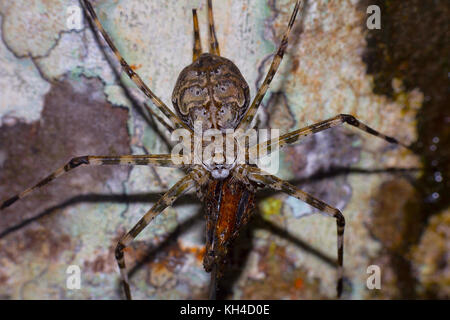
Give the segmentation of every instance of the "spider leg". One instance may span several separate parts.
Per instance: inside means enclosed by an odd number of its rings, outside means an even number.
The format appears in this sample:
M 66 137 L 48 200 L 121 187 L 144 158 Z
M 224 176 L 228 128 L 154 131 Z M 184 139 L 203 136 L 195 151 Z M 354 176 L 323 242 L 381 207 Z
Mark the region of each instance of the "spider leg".
M 81 0 L 87 14 L 91 19 L 91 20 L 96 26 L 120 63 L 123 69 L 129 77 L 138 87 L 156 106 L 159 110 L 179 128 L 184 128 L 192 131 L 189 127 L 180 120 L 148 87 L 143 81 L 140 77 L 129 65 L 122 56 L 101 24 L 91 4 L 88 0 Z
M 25 197 L 37 189 L 42 187 L 64 174 L 82 165 L 117 165 L 121 164 L 134 165 L 155 165 L 169 167 L 181 167 L 172 162 L 173 156 L 169 153 L 164 155 L 136 155 L 114 156 L 84 156 L 72 158 L 67 164 L 55 171 L 35 185 L 12 197 L 3 202 L 0 206 L 0 210 L 7 208 L 18 200 Z
M 362 123 L 352 115 L 344 114 L 340 114 L 334 117 L 286 134 L 274 139 L 265 142 L 251 148 L 250 152 L 254 155 L 259 154 L 267 154 L 271 152 L 272 148 L 276 148 L 278 146 L 280 148 L 288 144 L 294 143 L 298 141 L 303 137 L 337 126 L 346 123 L 372 135 L 379 137 L 387 141 L 387 142 L 400 145 L 406 148 L 410 148 L 408 146 L 400 142 L 394 138 L 383 134 Z
M 218 41 L 216 35 L 214 21 L 212 5 L 212 0 L 207 0 L 208 14 L 209 34 L 209 38 L 210 42 L 209 45 L 209 49 L 210 53 L 220 56 L 220 51 Z
M 260 104 L 266 93 L 273 78 L 276 73 L 281 62 L 288 44 L 288 37 L 294 23 L 295 19 L 300 7 L 300 2 L 303 7 L 303 3 L 301 0 L 297 0 L 289 22 L 287 29 L 284 34 L 282 40 L 274 57 L 273 58 L 270 68 L 262 84 L 258 90 L 254 99 L 251 105 L 246 112 L 243 117 L 237 129 L 241 128 L 245 130 L 250 125 L 258 110 Z
M 282 191 L 287 194 L 299 199 L 316 208 L 327 215 L 336 219 L 337 227 L 337 239 L 338 271 L 337 294 L 339 298 L 342 292 L 343 284 L 343 244 L 345 224 L 345 219 L 342 213 L 337 209 L 333 207 L 292 185 L 286 181 L 280 179 L 275 176 L 266 174 L 257 168 L 246 166 L 246 170 L 248 170 L 248 178 L 253 181 L 264 185 L 273 189 Z
M 148 104 L 144 102 L 144 105 L 145 107 L 151 115 L 151 116 L 155 118 L 171 133 L 175 130 L 173 127 L 162 118 L 153 111 Z
M 193 25 L 194 37 L 193 56 L 193 62 L 198 59 L 202 52 L 202 49 L 200 35 L 198 20 L 197 12 L 196 8 L 192 10 L 193 18 Z
M 175 184 L 172 188 L 163 195 L 155 204 L 139 221 L 118 243 L 115 250 L 115 255 L 120 271 L 121 277 L 124 287 L 125 295 L 128 300 L 132 300 L 130 289 L 124 256 L 124 250 L 151 221 L 165 209 L 173 204 L 177 198 L 193 187 L 201 178 L 202 174 L 198 171 L 194 170 Z

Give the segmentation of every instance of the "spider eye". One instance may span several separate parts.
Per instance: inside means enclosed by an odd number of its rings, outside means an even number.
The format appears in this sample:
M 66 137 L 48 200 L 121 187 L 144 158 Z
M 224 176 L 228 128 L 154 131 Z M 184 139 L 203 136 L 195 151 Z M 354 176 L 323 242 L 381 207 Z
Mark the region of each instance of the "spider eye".
M 210 71 L 210 75 L 219 75 L 221 73 L 221 69 L 220 67 L 216 69 Z
M 223 104 L 221 108 L 218 113 L 219 113 L 220 116 L 223 116 L 228 113 L 232 113 L 233 112 L 232 108 L 232 104 L 228 103 L 224 103 L 226 104 Z
M 200 95 L 202 91 L 201 89 L 197 87 L 194 87 L 189 89 L 190 93 L 194 95 L 195 96 L 200 96 Z
M 226 84 L 218 84 L 217 86 L 216 84 L 216 87 L 221 93 L 225 93 L 227 91 L 228 87 L 228 85 Z

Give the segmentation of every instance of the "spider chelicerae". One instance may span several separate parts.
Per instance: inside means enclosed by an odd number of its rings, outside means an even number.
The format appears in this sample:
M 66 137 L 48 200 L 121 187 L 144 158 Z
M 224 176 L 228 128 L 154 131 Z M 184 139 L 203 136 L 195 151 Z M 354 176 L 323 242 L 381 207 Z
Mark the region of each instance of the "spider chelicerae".
M 244 162 L 235 161 L 225 162 L 217 157 L 196 163 L 170 154 L 154 155 L 94 156 L 83 156 L 74 158 L 32 187 L 1 203 L 0 210 L 10 206 L 15 202 L 67 172 L 80 166 L 125 164 L 132 165 L 152 165 L 179 168 L 186 171 L 186 176 L 179 181 L 165 194 L 117 244 L 115 254 L 120 271 L 126 297 L 131 300 L 131 293 L 125 265 L 124 250 L 143 229 L 159 214 L 174 203 L 176 199 L 191 189 L 195 189 L 206 210 L 206 250 L 204 258 L 204 269 L 211 273 L 210 297 L 215 298 L 217 281 L 223 273 L 228 252 L 239 231 L 250 220 L 255 201 L 255 195 L 258 189 L 266 187 L 281 191 L 305 202 L 321 211 L 327 215 L 336 219 L 338 240 L 337 245 L 338 267 L 337 294 L 341 296 L 343 279 L 343 239 L 345 223 L 344 217 L 339 210 L 304 192 L 293 185 L 261 170 L 251 160 L 262 154 L 269 154 L 288 144 L 295 143 L 303 137 L 346 123 L 394 144 L 400 144 L 396 139 L 384 135 L 363 124 L 351 115 L 341 114 L 335 117 L 254 145 L 233 144 L 233 150 L 245 155 Z M 180 73 L 173 92 L 172 101 L 175 113 L 157 97 L 123 58 L 101 24 L 89 0 L 82 0 L 81 2 L 88 16 L 106 41 L 124 70 L 130 78 L 162 113 L 162 117 L 148 107 L 148 112 L 171 132 L 182 130 L 188 133 L 195 134 L 197 122 L 201 124 L 200 131 L 205 132 L 211 129 L 218 130 L 223 136 L 228 129 L 238 133 L 237 140 L 251 130 L 253 121 L 263 98 L 279 67 L 288 44 L 288 38 L 298 13 L 304 3 L 300 0 L 296 2 L 285 32 L 265 78 L 252 101 L 250 97 L 249 87 L 237 67 L 228 59 L 221 57 L 215 30 L 211 0 L 207 1 L 209 29 L 209 53 L 202 53 L 197 14 L 193 9 L 194 42 L 193 51 L 193 62 Z M 206 147 L 202 141 L 200 149 Z

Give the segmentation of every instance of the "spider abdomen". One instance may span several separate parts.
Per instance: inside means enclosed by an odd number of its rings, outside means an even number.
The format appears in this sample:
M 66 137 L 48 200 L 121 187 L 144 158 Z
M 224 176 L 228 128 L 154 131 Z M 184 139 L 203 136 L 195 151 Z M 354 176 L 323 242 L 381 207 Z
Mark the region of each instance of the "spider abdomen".
M 179 76 L 174 89 L 172 97 L 173 104 L 178 114 L 181 118 L 192 130 L 196 121 L 201 121 L 202 130 L 214 129 L 223 130 L 236 128 L 249 105 L 250 95 L 248 85 L 239 70 L 233 62 L 225 58 L 212 54 L 204 53 L 190 65 L 183 69 Z
M 205 205 L 206 223 L 206 251 L 204 259 L 204 267 L 206 271 L 211 272 L 214 262 L 220 272 L 224 264 L 230 246 L 238 234 L 240 229 L 247 224 L 254 208 L 255 194 L 254 190 L 243 182 L 236 179 L 231 175 L 223 180 L 211 180 L 206 187 Z

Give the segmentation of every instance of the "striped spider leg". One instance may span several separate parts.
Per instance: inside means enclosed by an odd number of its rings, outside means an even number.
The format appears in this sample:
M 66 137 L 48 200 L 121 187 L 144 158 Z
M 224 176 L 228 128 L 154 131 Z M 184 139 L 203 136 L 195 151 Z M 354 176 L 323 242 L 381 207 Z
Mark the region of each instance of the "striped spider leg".
M 202 49 L 200 35 L 198 20 L 197 12 L 196 8 L 192 10 L 193 18 L 193 33 L 194 37 L 193 54 L 193 58 L 192 60 L 193 62 L 197 60 L 201 54 L 202 53 Z
M 177 198 L 182 195 L 195 186 L 198 188 L 206 183 L 207 174 L 203 168 L 199 167 L 193 169 L 190 173 L 178 182 L 168 191 L 158 201 L 119 242 L 116 247 L 115 256 L 119 267 L 126 298 L 130 300 L 132 299 L 125 262 L 123 251 L 139 234 L 151 221 L 168 207 L 172 205 Z M 219 55 L 219 46 L 216 38 L 212 10 L 212 1 L 208 0 L 208 19 L 210 34 L 210 52 Z M 193 45 L 193 61 L 198 59 L 202 52 L 197 13 L 193 8 L 194 47 Z M 157 116 L 153 114 L 171 133 L 174 129 Z
M 160 123 L 167 129 L 169 133 L 172 133 L 175 129 L 173 126 L 166 121 L 154 112 L 147 103 L 144 102 L 144 105 L 146 109 L 151 115 L 154 118 Z
M 272 80 L 275 75 L 282 60 L 288 45 L 288 38 L 291 30 L 295 21 L 298 11 L 303 9 L 304 1 L 297 0 L 293 11 L 290 18 L 287 29 L 284 34 L 280 44 L 274 57 L 273 58 L 271 65 L 264 80 L 262 84 L 258 90 L 254 99 L 250 106 L 247 110 L 237 128 L 235 129 L 240 129 L 247 130 L 250 126 L 266 93 Z
M 56 170 L 33 186 L 10 198 L 3 202 L 0 206 L 0 210 L 7 208 L 18 200 L 24 198 L 37 189 L 42 187 L 66 173 L 78 167 L 88 165 L 156 165 L 166 167 L 181 167 L 182 165 L 177 165 L 174 163 L 181 163 L 181 159 L 176 159 L 170 154 L 163 154 L 161 155 L 134 155 L 112 156 L 84 156 L 72 158 L 69 162 L 62 167 Z M 177 160 L 174 162 L 171 160 Z
M 220 56 L 220 49 L 215 30 L 214 18 L 212 4 L 212 0 L 207 0 L 207 8 L 208 12 L 207 19 L 208 17 L 209 40 L 209 53 Z M 193 62 L 199 58 L 202 53 L 202 49 L 200 35 L 199 26 L 198 22 L 197 9 L 192 9 L 193 17 L 193 33 L 194 37 L 193 56 Z
M 294 197 L 303 201 L 319 210 L 329 216 L 336 218 L 337 227 L 338 245 L 337 249 L 338 255 L 338 272 L 337 293 L 339 298 L 342 294 L 343 280 L 343 239 L 345 224 L 345 218 L 339 210 L 308 194 L 287 182 L 280 179 L 272 175 L 269 175 L 254 167 L 246 166 L 244 168 L 247 178 L 252 181 L 274 189 L 282 191 Z M 256 159 L 258 155 L 266 155 L 286 145 L 298 142 L 301 138 L 345 123 L 349 124 L 365 132 L 383 139 L 390 143 L 397 144 L 407 148 L 407 146 L 396 139 L 392 137 L 382 134 L 361 122 L 351 115 L 341 114 L 337 116 L 286 134 L 274 139 L 250 147 L 248 151 L 251 158 Z
M 337 243 L 338 265 L 337 297 L 340 297 L 342 293 L 343 283 L 343 244 L 345 224 L 345 219 L 342 213 L 337 209 L 301 190 L 288 182 L 276 177 L 277 176 L 270 175 L 257 168 L 246 165 L 243 170 L 247 171 L 246 176 L 249 180 L 278 191 L 281 191 L 298 199 L 314 207 L 327 215 L 336 219 L 337 229 L 337 235 L 338 239 Z
M 140 77 L 129 65 L 122 56 L 105 30 L 99 20 L 91 4 L 88 0 L 80 0 L 88 16 L 101 34 L 113 52 L 123 69 L 129 77 L 137 86 L 156 106 L 177 128 L 183 128 L 188 130 L 191 132 L 193 131 L 183 122 L 165 105 L 163 101 L 158 98 L 143 81 Z M 149 110 L 148 106 L 145 107 Z M 149 112 L 153 114 L 150 110 Z
M 37 189 L 42 187 L 66 173 L 78 167 L 88 165 L 156 165 L 166 167 L 182 168 L 185 165 L 178 165 L 174 163 L 182 163 L 182 157 L 174 160 L 175 156 L 168 154 L 164 155 L 136 155 L 114 156 L 88 156 L 76 157 L 72 159 L 64 166 L 56 170 L 48 176 L 40 181 L 35 185 L 14 196 L 3 202 L 0 206 L 0 211 L 10 206 L 18 200 L 24 198 Z M 131 299 L 130 289 L 128 279 L 126 272 L 123 251 L 138 234 L 160 213 L 167 207 L 172 205 L 178 197 L 182 195 L 194 186 L 205 183 L 202 179 L 205 175 L 203 171 L 194 168 L 191 172 L 175 184 L 143 217 L 119 242 L 116 247 L 115 255 L 119 267 L 124 289 L 127 299 Z
M 207 0 L 208 14 L 209 35 L 209 52 L 218 56 L 220 56 L 220 51 L 218 41 L 216 36 L 215 29 L 213 13 L 212 4 L 212 0 Z
M 154 205 L 138 222 L 118 243 L 115 250 L 115 255 L 120 271 L 122 281 L 126 297 L 128 300 L 132 300 L 124 256 L 124 250 L 139 234 L 153 219 L 174 203 L 177 198 L 184 194 L 193 187 L 204 184 L 204 179 L 206 175 L 203 169 L 199 168 L 200 169 L 194 169 L 187 175 L 179 181 L 157 201 Z
M 254 158 L 258 154 L 262 154 L 271 153 L 273 148 L 280 148 L 288 144 L 294 143 L 298 141 L 302 138 L 325 130 L 346 123 L 359 129 L 365 132 L 383 139 L 392 144 L 397 144 L 409 149 L 409 147 L 392 137 L 383 134 L 375 130 L 361 122 L 352 115 L 344 114 L 340 114 L 334 117 L 288 133 L 274 139 L 261 143 L 250 148 L 249 152 Z

